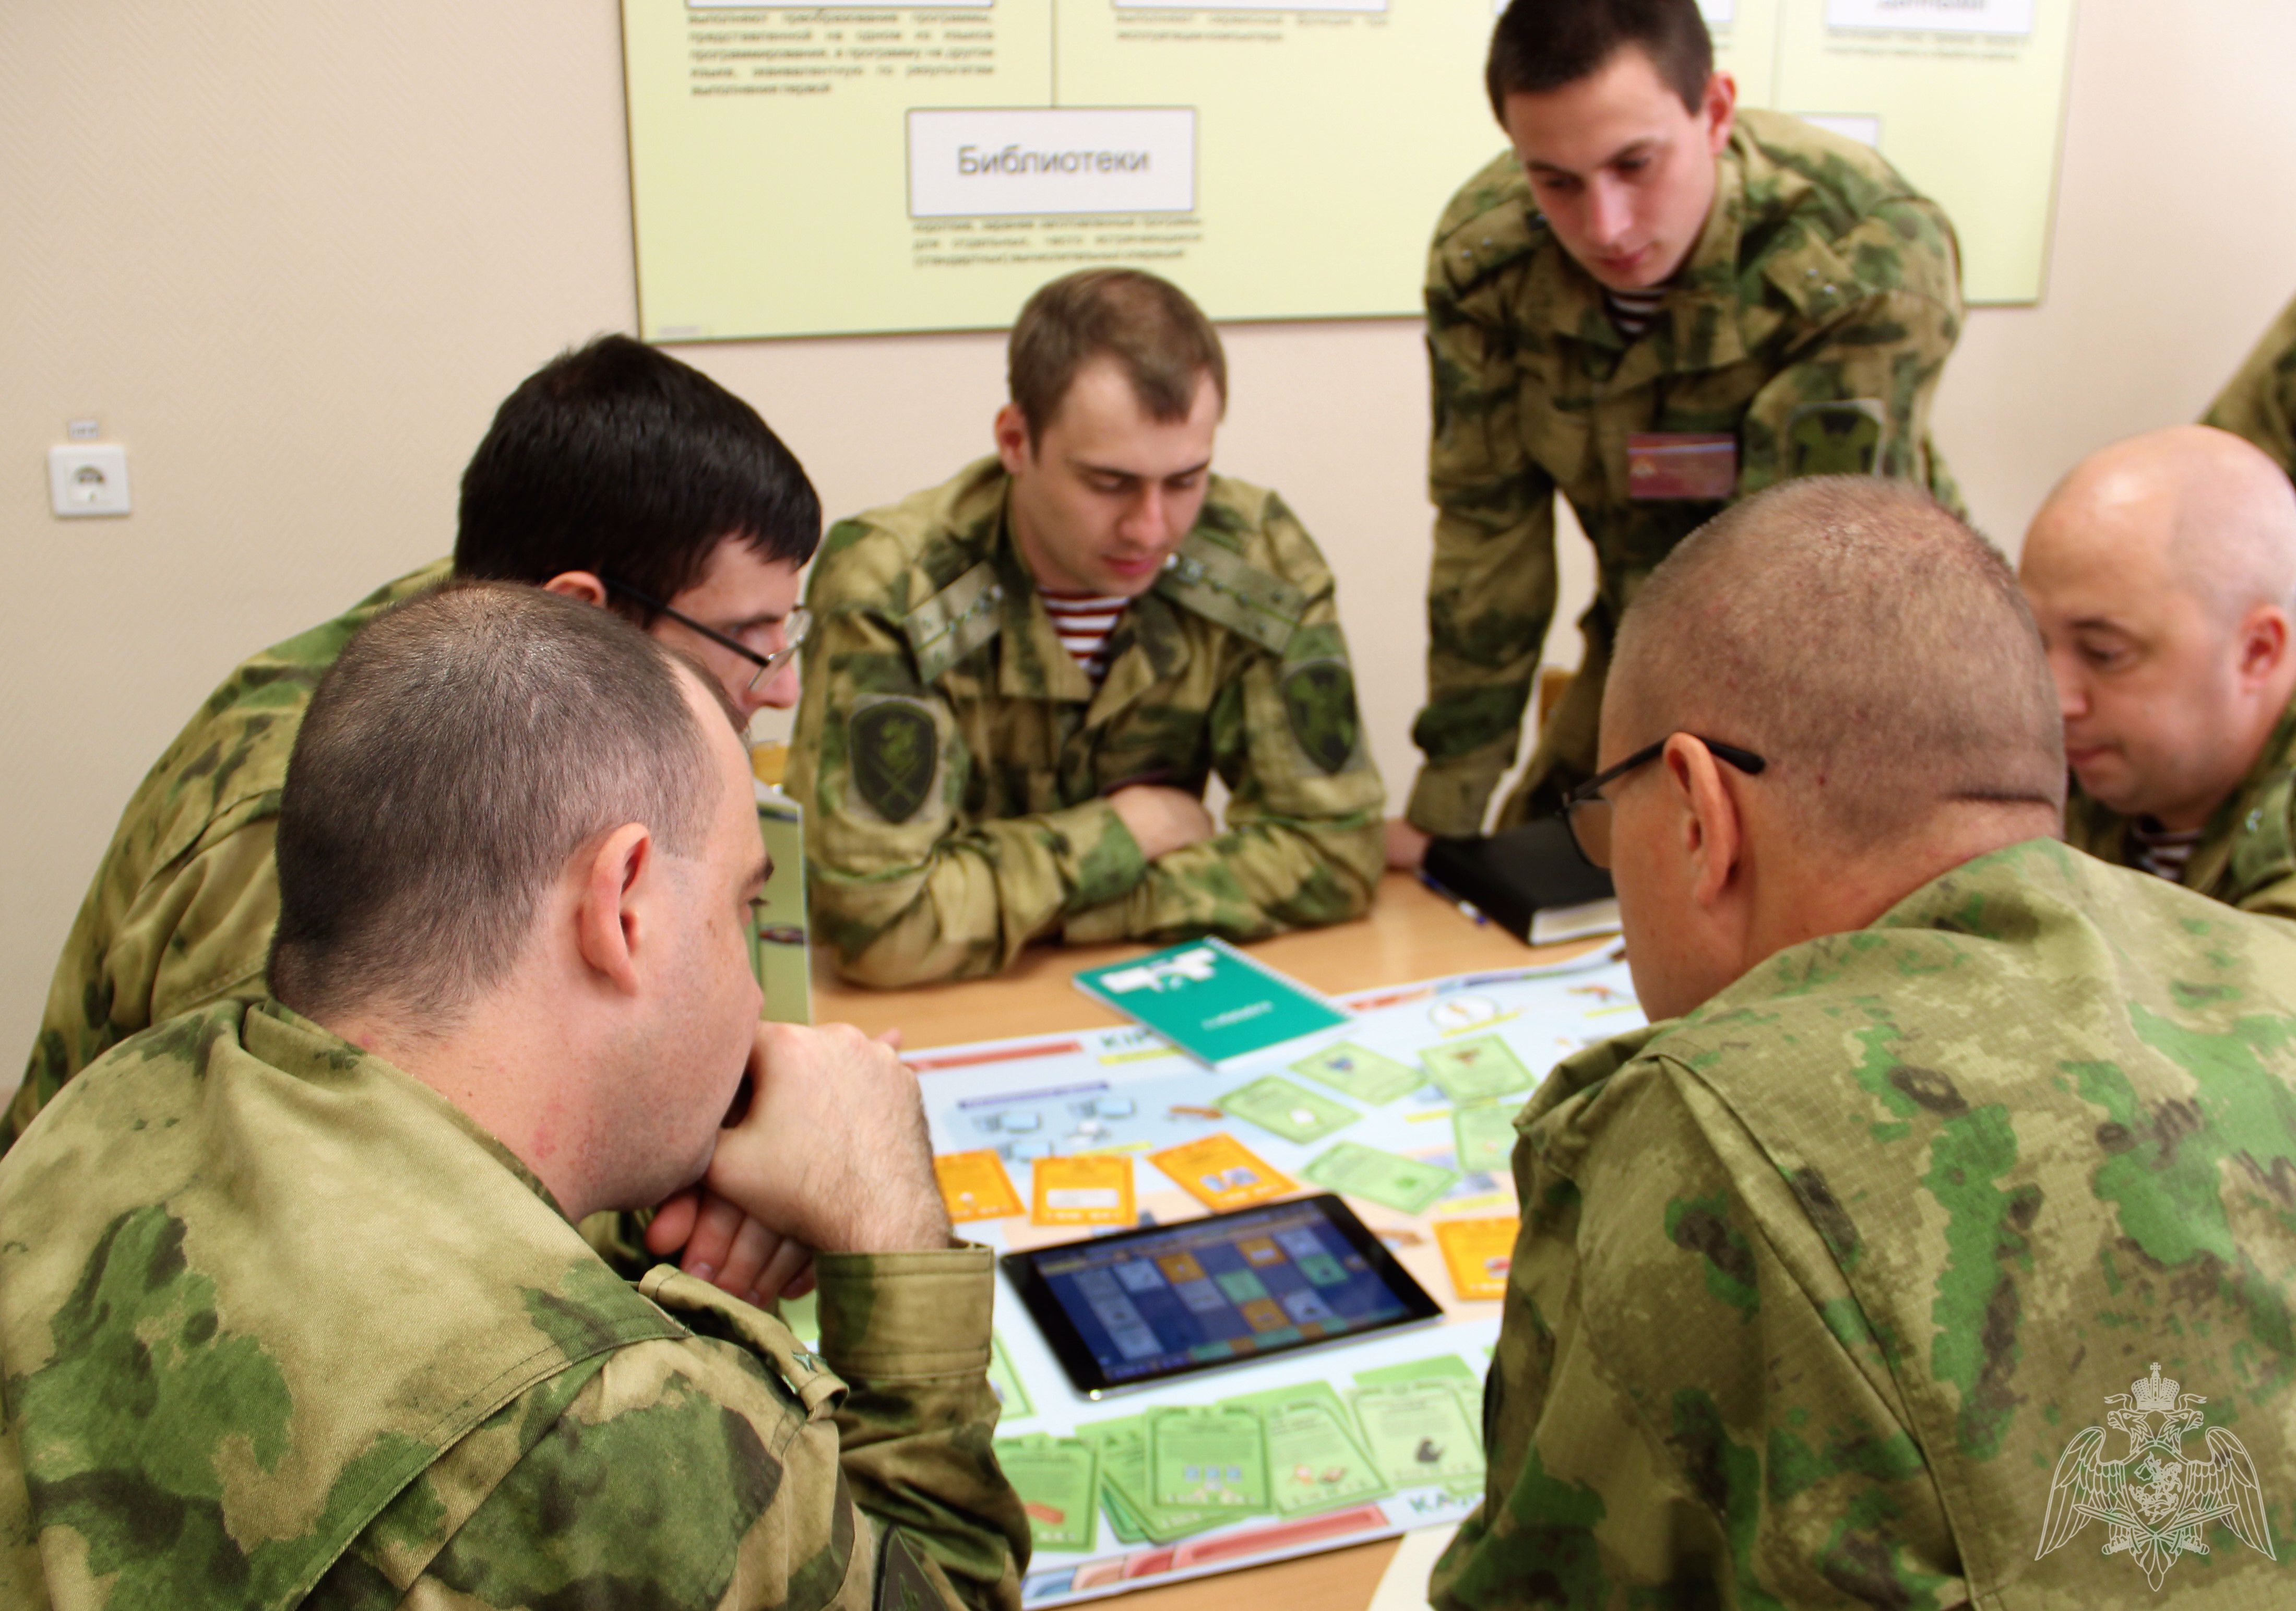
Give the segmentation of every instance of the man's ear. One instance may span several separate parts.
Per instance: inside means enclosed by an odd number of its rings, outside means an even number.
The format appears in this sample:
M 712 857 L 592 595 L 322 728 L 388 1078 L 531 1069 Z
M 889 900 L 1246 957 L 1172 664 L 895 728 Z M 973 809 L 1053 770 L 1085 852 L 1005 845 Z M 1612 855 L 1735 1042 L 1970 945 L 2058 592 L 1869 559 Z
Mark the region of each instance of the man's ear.
M 1716 71 L 1710 75 L 1702 105 L 1701 119 L 1705 124 L 1710 154 L 1718 157 L 1726 147 L 1734 126 L 1736 87 L 1734 78 L 1728 72 Z
M 1007 402 L 998 412 L 994 422 L 994 436 L 999 457 L 1008 474 L 1019 474 L 1021 470 L 1033 465 L 1033 452 L 1027 421 L 1017 403 Z
M 2243 681 L 2252 686 L 2268 681 L 2285 665 L 2291 651 L 2291 621 L 2288 612 L 2276 604 L 2260 604 L 2252 609 L 2240 624 L 2236 639 L 2237 668 Z
M 655 851 L 649 828 L 633 822 L 616 828 L 601 841 L 581 870 L 582 884 L 576 916 L 578 946 L 588 967 L 625 994 L 636 995 L 640 988 L 638 964 L 640 947 L 652 937 L 642 929 L 636 893 L 652 867 Z
M 602 578 L 588 571 L 573 571 L 556 574 L 542 584 L 542 590 L 601 607 L 608 603 L 608 590 Z
M 1684 851 L 1692 868 L 1691 896 L 1700 907 L 1711 908 L 1718 903 L 1738 871 L 1743 845 L 1743 828 L 1737 805 L 1720 776 L 1720 765 L 1700 740 L 1678 732 L 1669 738 L 1660 765 L 1677 813 L 1678 831 L 1685 834 Z

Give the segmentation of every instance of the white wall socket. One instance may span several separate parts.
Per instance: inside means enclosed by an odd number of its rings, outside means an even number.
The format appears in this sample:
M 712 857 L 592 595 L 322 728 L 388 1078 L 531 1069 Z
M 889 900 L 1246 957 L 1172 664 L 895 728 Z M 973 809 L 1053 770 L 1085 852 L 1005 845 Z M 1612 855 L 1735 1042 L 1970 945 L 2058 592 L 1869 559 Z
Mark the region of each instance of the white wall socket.
M 52 446 L 48 454 L 53 513 L 61 517 L 124 515 L 130 512 L 126 448 L 119 444 Z

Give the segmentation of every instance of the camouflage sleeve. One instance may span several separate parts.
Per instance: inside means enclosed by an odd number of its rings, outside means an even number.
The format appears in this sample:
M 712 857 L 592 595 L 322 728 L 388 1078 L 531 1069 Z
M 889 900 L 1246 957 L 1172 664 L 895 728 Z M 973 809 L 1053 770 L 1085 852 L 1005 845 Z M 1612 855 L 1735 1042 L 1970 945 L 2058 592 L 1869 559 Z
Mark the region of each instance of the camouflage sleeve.
M 1688 1072 L 1646 1058 L 1615 1074 L 1595 1097 L 1517 1149 L 1523 1216 L 1483 1407 L 1489 1474 L 1485 1498 L 1436 1566 L 1431 1599 L 1447 1611 L 1521 1604 L 1523 1583 L 1545 1581 L 1547 1602 L 1592 1609 L 1665 1605 L 1955 1605 L 1965 1599 L 1949 1525 L 1892 1381 L 1892 1339 L 1874 1336 L 1841 1275 L 1832 1249 L 1782 1174 Z
M 1553 481 L 1527 453 L 1517 410 L 1521 379 L 1513 354 L 1514 341 L 1498 288 L 1489 280 L 1456 281 L 1439 248 L 1431 253 L 1425 294 L 1432 410 L 1429 491 L 1437 509 L 1428 594 L 1427 703 L 1414 723 L 1412 737 L 1425 757 L 1404 814 L 1416 827 L 1440 836 L 1480 833 L 1489 795 L 1515 757 L 1523 714 L 1557 596 Z
M 841 973 L 864 984 L 884 987 L 996 974 L 1067 914 L 1114 899 L 1140 883 L 1148 863 L 1112 807 L 1097 799 L 1067 810 L 962 825 L 965 780 L 974 767 L 994 760 L 972 755 L 942 695 L 916 677 L 914 660 L 897 624 L 872 608 L 824 609 L 806 645 L 804 692 L 792 742 L 789 790 L 804 806 L 814 924 L 835 949 Z M 916 803 L 896 818 L 855 785 L 849 735 L 861 719 L 915 747 Z
M 1788 254 L 1779 266 L 1777 289 L 1812 323 L 1809 335 L 1751 402 L 1742 427 L 1739 494 L 1746 497 L 1794 475 L 1873 473 L 1921 482 L 1948 507 L 1962 511 L 1959 491 L 1929 434 L 1934 390 L 1962 326 L 1957 244 L 1944 213 L 1924 199 L 1903 198 L 1885 203 L 1827 251 L 1824 268 L 1808 254 Z
M 1215 933 L 1237 941 L 1349 920 L 1367 910 L 1384 866 L 1381 822 L 1386 794 L 1365 738 L 1332 579 L 1297 518 L 1271 496 L 1263 527 L 1287 577 L 1317 583 L 1282 655 L 1254 651 L 1240 677 L 1228 682 L 1210 713 L 1213 762 L 1230 792 L 1224 833 L 1158 859 L 1128 895 L 1068 917 L 1064 938 L 1077 944 L 1127 938 L 1156 941 Z
M 2276 459 L 2292 477 L 2296 477 L 2296 299 L 2292 300 L 2205 414 L 2203 422 L 2245 438 Z
M 65 1082 L 119 1040 L 167 1018 L 226 999 L 258 1000 L 264 997 L 268 949 L 279 908 L 274 854 L 275 794 L 218 821 L 187 854 L 134 887 L 122 887 L 119 847 L 140 813 L 134 803 L 76 918 L 53 975 L 42 1023 L 20 1086 L 0 1120 L 0 1152 L 4 1152 Z
M 331 1611 L 414 1603 L 488 1608 L 593 1604 L 721 1607 L 923 1606 L 1017 1607 L 1028 1524 L 991 1451 L 996 1404 L 988 1385 L 990 1256 L 971 1248 L 945 1253 L 819 1260 L 823 1352 L 810 1353 L 776 1320 L 667 1268 L 650 1275 L 642 1290 L 693 1331 L 691 1339 L 631 1344 L 559 1374 L 512 1402 L 447 1452 L 362 1533 L 303 1605 Z

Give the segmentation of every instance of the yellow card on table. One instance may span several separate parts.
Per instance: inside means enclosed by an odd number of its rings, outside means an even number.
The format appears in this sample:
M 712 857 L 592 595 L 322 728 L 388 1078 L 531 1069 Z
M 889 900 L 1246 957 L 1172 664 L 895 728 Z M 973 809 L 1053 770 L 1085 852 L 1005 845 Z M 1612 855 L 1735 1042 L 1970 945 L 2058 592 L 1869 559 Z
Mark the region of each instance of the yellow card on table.
M 1519 1232 L 1519 1218 L 1508 1217 L 1438 1221 L 1433 1227 L 1457 1295 L 1464 1300 L 1503 1299 L 1513 1250 Z
M 1186 1192 L 1217 1213 L 1286 1195 L 1298 1189 L 1295 1182 L 1277 1171 L 1226 1133 L 1218 1133 L 1149 1155 L 1147 1159 Z
M 996 1150 L 984 1149 L 937 1155 L 933 1161 L 939 1187 L 952 1221 L 962 1222 L 1017 1215 L 1025 1210 Z
M 1125 1155 L 1095 1154 L 1072 1156 L 1048 1156 L 1035 1160 L 1032 1165 L 1033 1202 L 1030 1218 L 1035 1224 L 1051 1226 L 1132 1225 L 1136 1219 L 1132 1160 Z

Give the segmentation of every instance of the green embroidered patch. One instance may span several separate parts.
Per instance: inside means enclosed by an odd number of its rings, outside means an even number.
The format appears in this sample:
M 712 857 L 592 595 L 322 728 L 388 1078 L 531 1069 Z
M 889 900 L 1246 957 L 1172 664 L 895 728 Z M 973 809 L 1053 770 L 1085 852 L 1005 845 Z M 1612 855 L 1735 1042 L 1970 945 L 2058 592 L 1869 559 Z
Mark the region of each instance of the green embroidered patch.
M 1358 721 L 1351 671 L 1345 661 L 1325 660 L 1305 662 L 1286 674 L 1281 687 L 1291 727 L 1303 752 L 1326 774 L 1338 772 L 1354 754 L 1359 738 Z
M 1877 470 L 1883 430 L 1883 415 L 1880 403 L 1866 399 L 1805 405 L 1793 412 L 1787 432 L 1791 475 L 1872 474 Z
M 937 769 L 939 746 L 935 725 L 930 715 L 913 702 L 886 699 L 863 708 L 851 718 L 849 727 L 852 774 L 861 797 L 889 823 L 906 823 L 926 802 Z

